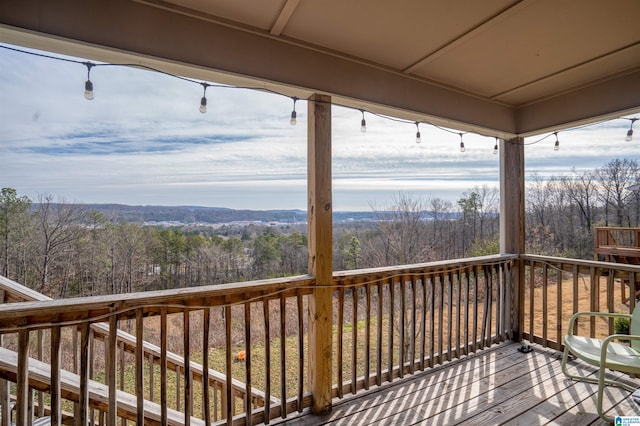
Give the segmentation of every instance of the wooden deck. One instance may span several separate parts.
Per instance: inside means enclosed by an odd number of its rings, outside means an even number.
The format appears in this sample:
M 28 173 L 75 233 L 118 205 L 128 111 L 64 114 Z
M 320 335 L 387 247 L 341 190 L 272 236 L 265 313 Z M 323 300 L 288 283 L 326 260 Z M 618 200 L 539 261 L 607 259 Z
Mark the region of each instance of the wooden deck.
M 607 424 L 598 418 L 595 405 L 597 385 L 566 380 L 561 370 L 561 353 L 532 344 L 532 352 L 525 354 L 516 350 L 522 345 L 509 342 L 494 346 L 465 358 L 370 391 L 363 394 L 335 402 L 331 414 L 324 416 L 314 416 L 306 413 L 296 418 L 282 420 L 279 424 L 294 425 L 459 425 L 540 425 L 544 424 L 571 425 Z M 615 388 L 607 388 L 604 405 L 606 411 L 614 408 L 610 415 L 639 416 L 640 408 L 631 399 L 628 392 Z M 572 369 L 593 374 L 596 369 L 573 360 L 570 364 Z M 617 375 L 619 379 L 640 386 L 640 381 Z

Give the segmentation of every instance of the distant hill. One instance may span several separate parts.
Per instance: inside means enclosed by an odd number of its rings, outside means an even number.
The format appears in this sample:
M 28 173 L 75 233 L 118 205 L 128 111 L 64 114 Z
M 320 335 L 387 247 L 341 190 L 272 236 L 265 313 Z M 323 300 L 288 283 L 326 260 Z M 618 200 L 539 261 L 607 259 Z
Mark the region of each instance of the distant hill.
M 295 209 L 291 210 L 239 210 L 227 208 L 194 206 L 154 206 L 150 205 L 138 206 L 119 204 L 79 204 L 80 207 L 90 211 L 98 211 L 113 220 L 140 224 L 154 222 L 174 222 L 186 224 L 216 224 L 236 222 L 262 222 L 299 223 L 307 221 L 307 212 Z M 334 212 L 334 221 L 373 220 L 375 216 L 374 212 Z M 31 210 L 37 210 L 38 204 L 33 202 Z

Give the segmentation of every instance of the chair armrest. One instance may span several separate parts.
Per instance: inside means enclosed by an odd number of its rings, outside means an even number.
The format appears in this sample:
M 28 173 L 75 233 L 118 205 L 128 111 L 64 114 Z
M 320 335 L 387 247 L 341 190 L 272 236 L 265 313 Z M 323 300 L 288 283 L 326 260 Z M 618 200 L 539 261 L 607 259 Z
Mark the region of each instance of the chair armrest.
M 620 318 L 625 318 L 632 319 L 632 314 L 617 313 L 595 312 L 588 312 L 584 311 L 582 312 L 578 312 L 574 314 L 571 318 L 569 322 L 569 326 L 567 334 L 573 335 L 574 329 L 574 324 L 579 317 L 587 316 L 585 317 L 597 317 Z
M 600 357 L 602 361 L 602 365 L 606 365 L 607 350 L 608 346 L 612 341 L 617 340 L 625 340 L 629 341 L 634 340 L 640 340 L 640 335 L 616 334 L 614 334 L 609 336 L 602 341 L 601 351 L 601 355 Z

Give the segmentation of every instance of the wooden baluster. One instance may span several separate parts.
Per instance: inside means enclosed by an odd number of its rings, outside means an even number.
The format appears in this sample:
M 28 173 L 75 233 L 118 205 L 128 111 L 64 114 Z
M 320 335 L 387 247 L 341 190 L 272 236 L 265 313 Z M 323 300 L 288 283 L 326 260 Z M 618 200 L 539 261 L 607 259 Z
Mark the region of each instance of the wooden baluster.
M 575 264 L 572 266 L 573 282 L 573 314 L 577 313 L 579 309 L 579 304 L 578 306 L 579 298 L 579 275 L 578 266 L 579 265 Z
M 637 281 L 637 275 L 633 272 L 628 272 L 628 277 L 629 285 L 631 290 L 629 302 L 629 313 L 632 313 L 636 306 L 635 288 Z M 636 242 L 640 241 L 640 231 L 638 231 Z
M 269 299 L 263 299 L 263 310 L 265 333 L 265 363 L 266 367 L 265 378 L 265 404 L 264 409 L 265 415 L 264 424 L 269 424 L 271 417 L 270 409 L 271 407 L 271 379 L 270 375 L 271 365 L 270 324 L 270 320 Z
M 421 286 L 421 301 L 422 311 L 420 327 L 421 338 L 420 347 L 420 370 L 425 371 L 425 350 L 427 342 L 426 338 L 427 308 L 427 295 L 424 275 L 420 275 L 419 279 Z
M 93 328 L 90 328 L 89 333 L 89 349 L 88 347 L 89 355 L 89 379 L 94 381 L 95 377 L 95 334 Z M 94 408 L 90 408 L 90 426 L 95 426 L 95 421 L 96 411 Z
M 298 290 L 297 297 L 298 329 L 298 385 L 298 412 L 302 414 L 303 408 L 304 384 L 304 338 L 305 334 L 304 327 L 304 319 L 303 298 L 301 292 Z
M 118 323 L 117 320 L 117 315 L 114 311 L 109 318 L 109 326 L 108 343 L 106 346 L 106 363 L 107 369 L 106 374 L 109 399 L 108 403 L 107 422 L 107 426 L 116 426 L 117 420 L 117 385 L 116 380 L 117 376 L 116 372 L 117 364 L 116 366 L 117 332 Z
M 17 381 L 17 390 L 16 394 L 17 402 L 17 413 L 16 422 L 17 426 L 26 426 L 31 424 L 29 413 L 30 392 L 29 391 L 29 372 L 28 368 L 29 352 L 29 331 L 26 329 L 21 329 L 18 333 L 18 350 Z
M 548 312 L 547 314 L 548 306 L 548 264 L 544 262 L 543 266 L 542 277 L 542 314 L 543 318 L 542 333 L 542 345 L 547 348 L 548 328 Z
M 382 350 L 383 342 L 383 331 L 384 289 L 382 281 L 378 281 L 377 284 L 378 308 L 377 317 L 377 328 L 376 345 L 377 349 L 376 372 L 376 385 L 379 386 L 382 384 L 382 374 L 383 354 Z
M 61 407 L 61 391 L 60 372 L 61 368 L 60 364 L 61 330 L 60 326 L 53 326 L 51 329 L 51 378 L 50 393 L 51 415 L 51 425 L 55 426 L 59 426 L 62 424 Z
M 389 315 L 388 338 L 388 380 L 390 383 L 393 379 L 393 369 L 394 365 L 393 356 L 394 352 L 393 348 L 394 344 L 394 322 L 395 300 L 395 288 L 393 279 L 390 279 L 389 283 L 390 305 Z
M 38 330 L 37 333 L 38 344 L 37 349 L 37 354 L 38 360 L 43 361 L 43 330 Z M 44 392 L 40 391 L 38 393 L 38 404 L 37 417 L 42 417 L 45 415 L 44 404 Z
M 411 295 L 410 299 L 411 303 L 412 319 L 411 326 L 410 349 L 411 358 L 410 359 L 410 373 L 414 375 L 416 368 L 419 368 L 419 362 L 416 367 L 416 362 L 418 355 L 418 346 L 419 342 L 418 335 L 418 302 L 417 298 L 418 296 L 418 278 L 415 274 L 408 277 L 411 288 Z
M 245 399 L 244 397 L 245 405 L 246 426 L 252 426 L 252 387 L 251 366 L 252 362 L 251 345 L 251 303 L 245 303 L 244 306 L 245 339 L 245 366 L 246 376 Z
M 438 292 L 439 296 L 438 297 L 438 354 L 437 363 L 440 364 L 443 362 L 444 328 L 443 321 L 444 323 L 444 277 L 439 273 L 436 277 L 437 286 L 439 291 Z
M 79 326 L 80 332 L 80 355 L 79 353 L 80 369 L 79 400 L 77 405 L 78 409 L 78 424 L 85 425 L 88 423 L 89 413 L 89 346 L 90 336 L 89 329 L 90 325 L 88 322 L 84 322 Z
M 183 342 L 184 360 L 184 402 L 184 422 L 185 426 L 190 426 L 192 410 L 192 385 L 190 361 L 190 314 L 188 310 L 183 311 Z M 179 387 L 177 391 L 179 392 Z
M 446 282 L 449 284 L 446 286 L 448 297 L 447 305 L 448 303 L 447 316 L 447 360 L 451 361 L 452 357 L 453 333 L 453 295 L 454 287 L 453 276 L 451 271 L 447 271 L 443 277 L 443 280 L 446 276 Z
M 464 302 L 465 308 L 464 343 L 464 354 L 467 355 L 469 354 L 469 341 L 470 335 L 469 331 L 470 319 L 470 303 L 471 299 L 470 294 L 470 285 L 472 270 L 468 268 L 464 271 L 464 277 L 465 297 Z
M 226 356 L 226 404 L 227 424 L 232 426 L 233 420 L 233 406 L 234 404 L 232 380 L 232 356 L 231 333 L 231 306 L 225 306 L 224 309 L 225 314 Z M 282 405 L 286 403 L 286 401 L 281 401 Z
M 142 308 L 136 309 L 136 332 L 135 367 L 135 385 L 137 401 L 137 414 L 136 419 L 137 425 L 144 425 L 145 418 L 144 401 L 144 350 L 143 346 L 144 340 L 144 331 L 143 312 Z
M 209 345 L 210 323 L 210 319 L 211 309 L 203 309 L 203 364 L 202 366 L 203 370 L 202 383 L 203 405 L 203 415 L 205 422 L 205 426 L 211 426 L 210 388 L 209 369 Z
M 405 354 L 406 324 L 406 281 L 404 276 L 401 276 L 399 284 L 400 288 L 400 310 L 399 308 L 400 323 L 398 352 L 399 366 L 399 377 L 402 378 L 404 377 Z
M 591 266 L 590 269 L 590 311 L 595 312 L 599 311 L 599 277 L 596 272 L 595 267 Z M 590 337 L 595 339 L 596 335 L 596 328 L 595 317 L 592 316 L 590 319 Z
M 556 323 L 557 332 L 556 335 L 556 349 L 561 350 L 564 335 L 563 332 L 563 323 L 564 325 L 563 316 L 563 265 L 561 262 L 557 271 L 557 283 L 556 306 L 557 304 Z M 567 322 L 569 319 L 567 317 Z
M 371 352 L 370 348 L 371 332 L 371 283 L 367 282 L 365 289 L 366 293 L 365 304 L 365 326 L 364 351 L 364 389 L 369 390 L 370 362 Z
M 286 300 L 283 294 L 281 294 L 280 299 L 280 379 L 281 417 L 286 418 L 287 412 L 286 399 L 287 401 L 286 384 L 287 380 L 286 373 L 287 369 L 286 368 Z
M 474 269 L 474 306 L 473 329 L 472 352 L 476 352 L 477 348 L 478 316 L 479 296 L 478 292 L 479 288 L 479 275 L 480 267 L 476 266 Z
M 430 275 L 428 278 L 429 287 L 430 291 L 430 316 L 429 327 L 430 331 L 429 352 L 429 367 L 433 367 L 435 364 L 435 308 L 435 298 L 436 292 L 435 279 L 433 275 Z
M 455 354 L 456 358 L 460 358 L 462 353 L 461 346 L 462 348 L 461 341 L 462 329 L 461 320 L 462 286 L 462 270 L 458 269 L 456 273 L 456 279 L 457 285 L 456 290 L 457 294 L 456 301 L 456 331 Z
M 491 267 L 484 266 L 483 268 L 485 280 L 485 302 L 483 328 L 483 337 L 482 341 L 483 346 L 487 347 L 491 345 L 492 334 L 493 306 L 493 277 Z
M 615 312 L 614 301 L 614 278 L 615 272 L 613 269 L 609 269 L 607 279 L 607 312 L 611 313 Z M 608 318 L 608 334 L 610 335 L 614 334 L 614 318 Z
M 344 335 L 344 293 L 345 295 L 344 285 L 341 285 L 338 290 L 338 304 L 337 345 L 336 351 L 337 355 L 337 389 L 339 398 L 343 398 L 343 358 L 344 354 L 343 353 L 344 347 L 343 342 L 344 338 L 343 333 Z
M 535 329 L 534 323 L 535 313 L 535 303 L 534 305 L 535 297 L 535 279 L 536 263 L 531 260 L 529 268 L 529 341 L 532 342 L 534 341 Z M 577 303 L 577 298 L 574 302 Z
M 166 307 L 161 307 L 161 325 L 160 336 L 161 343 L 160 366 L 160 396 L 161 418 L 161 424 L 166 425 L 168 420 L 167 401 L 168 403 L 167 392 L 167 312 Z
M 352 342 L 351 349 L 352 347 L 351 358 L 351 391 L 354 396 L 357 392 L 357 370 L 358 360 L 357 356 L 358 336 L 358 290 L 357 283 L 352 282 L 351 292 L 352 300 L 352 337 L 351 335 Z

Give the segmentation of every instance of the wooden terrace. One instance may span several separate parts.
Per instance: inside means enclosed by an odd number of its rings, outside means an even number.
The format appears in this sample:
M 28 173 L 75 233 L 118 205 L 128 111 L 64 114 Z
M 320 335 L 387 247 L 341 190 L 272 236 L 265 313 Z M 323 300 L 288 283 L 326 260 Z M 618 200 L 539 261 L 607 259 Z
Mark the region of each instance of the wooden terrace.
M 331 413 L 323 416 L 306 415 L 283 421 L 277 424 L 310 426 L 329 425 L 507 425 L 590 425 L 607 424 L 598 417 L 595 406 L 597 385 L 567 380 L 560 369 L 562 352 L 533 344 L 531 353 L 523 353 L 518 350 L 523 343 L 504 342 L 470 355 L 400 381 L 336 402 Z M 633 402 L 628 393 L 617 388 L 610 388 L 606 393 L 604 407 L 618 413 L 624 413 L 629 416 L 640 416 L 640 406 Z M 640 388 L 640 380 L 612 374 L 608 377 L 624 380 Z M 593 367 L 576 363 L 572 368 L 596 374 Z
M 634 308 L 635 299 L 623 304 L 628 285 L 635 285 L 640 272 L 638 266 L 537 256 L 500 255 L 397 267 L 335 273 L 330 288 L 332 304 L 332 365 L 329 371 L 333 411 L 323 415 L 309 414 L 312 407 L 310 322 L 307 316 L 314 280 L 308 276 L 168 291 L 63 300 L 48 300 L 4 278 L 1 282 L 5 304 L 0 311 L 0 333 L 3 345 L 0 366 L 0 417 L 6 426 L 14 416 L 26 425 L 43 418 L 54 423 L 128 424 L 259 424 L 286 421 L 309 423 L 347 423 L 430 422 L 437 418 L 474 424 L 491 422 L 565 421 L 570 424 L 598 418 L 592 403 L 594 387 L 565 380 L 561 373 L 558 355 L 570 315 L 578 311 L 626 312 Z M 613 389 L 609 394 L 611 411 L 622 415 L 636 414 L 636 408 L 623 393 Z M 613 332 L 612 320 L 580 322 L 579 332 L 602 337 Z M 513 330 L 514 323 L 521 323 L 523 338 L 532 343 L 532 353 L 517 352 L 522 345 Z M 517 270 L 523 271 L 522 287 L 514 292 L 513 279 Z M 522 316 L 513 316 L 514 301 L 521 300 Z M 244 363 L 233 360 L 240 349 L 247 355 Z M 584 369 L 589 367 L 575 363 L 571 368 Z

